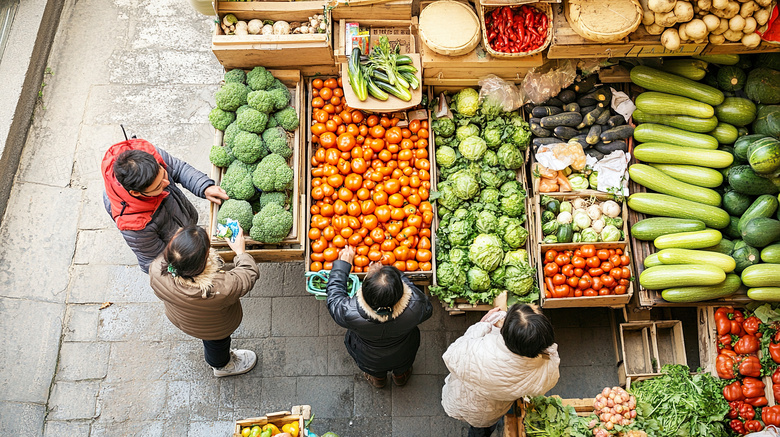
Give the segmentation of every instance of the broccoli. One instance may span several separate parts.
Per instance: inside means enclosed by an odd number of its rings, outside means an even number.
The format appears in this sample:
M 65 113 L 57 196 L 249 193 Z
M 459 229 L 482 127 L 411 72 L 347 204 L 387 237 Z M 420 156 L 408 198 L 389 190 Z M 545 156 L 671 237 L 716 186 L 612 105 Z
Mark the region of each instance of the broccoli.
M 215 145 L 211 147 L 209 155 L 209 159 L 211 163 L 219 167 L 228 167 L 236 158 L 228 148 L 219 145 Z
M 275 203 L 270 203 L 254 216 L 250 233 L 250 237 L 255 240 L 266 243 L 277 243 L 282 241 L 289 233 L 292 228 L 293 222 L 293 218 L 292 213 Z
M 248 165 L 238 160 L 234 160 L 230 165 L 222 178 L 220 186 L 225 190 L 229 197 L 233 199 L 246 200 L 250 199 L 256 194 L 256 190 L 252 182 L 252 178 L 253 166 Z
M 224 144 L 231 150 L 234 146 L 234 142 L 237 135 L 241 130 L 235 122 L 229 125 L 224 131 L 223 140 Z
M 250 109 L 251 107 L 250 105 L 246 104 L 241 106 L 236 110 L 236 116 L 240 115 L 241 113 L 247 109 Z
M 273 127 L 278 127 L 279 125 L 275 118 L 273 116 L 269 116 L 268 119 L 268 121 L 266 125 L 266 129 L 275 128 Z
M 259 200 L 260 209 L 271 203 L 275 203 L 283 207 L 287 205 L 288 201 L 288 195 L 284 192 L 269 191 L 261 193 Z
M 255 186 L 262 191 L 283 191 L 290 188 L 293 178 L 293 171 L 287 164 L 285 158 L 277 154 L 270 154 L 264 158 L 258 165 L 253 174 L 253 181 Z
M 281 127 L 275 127 L 273 128 L 268 128 L 262 133 L 262 138 L 270 153 L 275 153 L 280 155 L 286 159 L 292 156 L 293 152 L 287 141 L 287 133 Z
M 222 86 L 215 94 L 215 99 L 217 107 L 225 111 L 235 111 L 242 105 L 247 104 L 247 95 L 249 90 L 244 84 L 233 82 L 229 82 Z
M 230 199 L 226 200 L 220 205 L 217 217 L 218 223 L 222 224 L 226 224 L 227 219 L 232 219 L 238 222 L 245 233 L 249 232 L 252 226 L 253 213 L 252 208 L 249 202 L 245 200 Z
M 251 164 L 266 156 L 268 154 L 268 150 L 261 138 L 257 135 L 250 132 L 240 131 L 236 136 L 232 150 L 233 155 L 239 160 L 247 164 Z
M 270 97 L 273 102 L 274 106 L 274 110 L 280 110 L 286 107 L 290 102 L 291 94 L 287 88 L 279 89 L 281 88 L 273 88 L 268 91 Z
M 289 106 L 273 114 L 273 118 L 275 118 L 278 125 L 288 131 L 294 131 L 299 125 L 299 119 L 296 110 L 290 106 Z
M 256 67 L 247 74 L 247 85 L 253 90 L 264 90 L 269 88 L 273 84 L 275 79 L 271 73 L 267 71 L 264 67 Z
M 248 104 L 253 108 L 263 113 L 267 114 L 271 112 L 275 109 L 275 101 L 270 92 L 263 90 L 259 90 L 250 92 L 247 97 Z
M 223 131 L 236 119 L 236 114 L 231 111 L 225 111 L 221 109 L 217 108 L 213 108 L 209 114 L 209 120 L 214 128 Z
M 251 108 L 248 108 L 241 112 L 237 117 L 236 122 L 241 130 L 260 134 L 265 130 L 268 119 L 268 115 Z
M 235 82 L 245 84 L 246 82 L 246 73 L 241 69 L 236 68 L 229 71 L 225 73 L 224 78 L 225 83 Z

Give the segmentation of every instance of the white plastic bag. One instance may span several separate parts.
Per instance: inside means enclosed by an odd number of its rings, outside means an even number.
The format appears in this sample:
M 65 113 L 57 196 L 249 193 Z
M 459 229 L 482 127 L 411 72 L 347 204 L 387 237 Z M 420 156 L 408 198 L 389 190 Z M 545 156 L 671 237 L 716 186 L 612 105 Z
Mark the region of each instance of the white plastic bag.
M 480 87 L 479 96 L 479 100 L 482 105 L 491 104 L 502 108 L 504 112 L 511 112 L 521 107 L 524 99 L 519 89 L 512 83 L 504 80 L 495 75 L 490 74 L 481 79 L 478 83 Z

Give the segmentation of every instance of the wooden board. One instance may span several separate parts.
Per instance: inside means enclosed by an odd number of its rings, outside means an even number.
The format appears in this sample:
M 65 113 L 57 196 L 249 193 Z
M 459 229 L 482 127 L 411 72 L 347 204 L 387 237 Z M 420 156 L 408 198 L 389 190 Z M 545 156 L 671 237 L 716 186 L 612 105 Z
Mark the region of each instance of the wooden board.
M 413 60 L 413 65 L 418 70 L 415 74 L 420 84 L 417 89 L 411 90 L 411 101 L 404 101 L 396 97 L 391 94 L 386 101 L 381 101 L 373 97 L 369 94 L 365 101 L 360 101 L 357 97 L 349 84 L 348 71 L 347 63 L 341 63 L 341 77 L 344 84 L 344 96 L 347 103 L 351 108 L 372 112 L 388 112 L 401 111 L 409 109 L 419 105 L 422 99 L 423 88 L 422 83 L 422 69 L 419 54 L 413 53 L 407 55 Z
M 362 20 L 381 19 L 390 20 L 408 20 L 412 18 L 412 14 L 413 0 L 398 0 L 386 2 L 377 2 L 373 0 L 368 1 L 358 1 L 340 2 L 331 12 L 334 20 L 347 19 L 359 21 Z
M 566 20 L 562 4 L 560 5 L 553 5 L 553 37 L 547 55 L 548 59 L 609 58 L 626 56 L 632 47 L 628 42 L 627 38 L 608 44 L 603 44 L 593 41 L 587 40 L 574 31 Z
M 303 174 L 304 168 L 303 161 L 304 149 L 303 134 L 305 114 L 303 81 L 299 70 L 269 70 L 274 77 L 278 79 L 290 89 L 291 95 L 291 104 L 296 110 L 301 123 L 294 133 L 291 145 L 294 153 L 290 159 L 290 164 L 294 172 L 293 186 L 290 195 L 290 201 L 293 218 L 293 226 L 289 235 L 279 244 L 286 245 L 300 245 L 304 239 L 304 229 L 301 217 L 302 204 L 301 199 L 304 183 Z M 211 242 L 212 247 L 227 247 L 227 243 L 222 239 L 213 237 L 216 233 L 217 217 L 220 206 L 210 202 L 209 231 L 212 237 Z M 219 185 L 226 169 L 212 165 L 211 178 Z M 256 247 L 268 246 L 267 244 L 253 240 L 246 235 L 246 243 L 248 247 Z M 216 129 L 214 145 L 223 147 L 223 132 Z
M 780 47 L 763 41 L 758 47 L 752 48 L 748 48 L 739 42 L 733 43 L 726 43 L 718 45 L 709 43 L 702 53 L 703 55 L 726 54 L 738 54 L 761 53 L 777 52 L 780 48 Z
M 358 22 L 362 27 L 371 28 L 390 28 L 399 30 L 399 35 L 410 35 L 410 46 L 408 51 L 401 45 L 401 54 L 418 53 L 418 48 L 416 36 L 417 17 L 406 20 L 380 20 L 372 19 L 368 20 L 342 19 L 336 21 L 333 26 L 334 50 L 334 57 L 337 64 L 347 62 L 348 54 L 346 51 L 346 41 L 345 37 L 346 31 L 346 23 Z

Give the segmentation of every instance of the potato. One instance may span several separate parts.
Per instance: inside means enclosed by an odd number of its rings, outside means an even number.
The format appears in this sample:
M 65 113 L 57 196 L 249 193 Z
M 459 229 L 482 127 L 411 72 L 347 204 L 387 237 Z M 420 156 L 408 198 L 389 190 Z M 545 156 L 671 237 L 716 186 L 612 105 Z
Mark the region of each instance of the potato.
M 748 48 L 754 48 L 759 46 L 761 42 L 761 37 L 756 33 L 749 34 L 745 34 L 741 40 L 742 44 Z
M 683 23 L 679 25 L 677 29 L 679 38 L 682 41 L 686 41 L 690 39 L 686 31 L 687 23 Z
M 747 17 L 745 21 L 745 25 L 743 29 L 743 33 L 748 34 L 755 32 L 757 28 L 757 23 L 754 17 Z
M 712 7 L 712 0 L 697 0 L 697 5 L 700 10 L 709 11 Z
M 742 16 L 738 15 L 729 20 L 729 28 L 734 31 L 741 31 L 744 29 L 745 25 L 745 20 Z
M 655 18 L 654 16 L 654 12 L 651 11 L 648 6 L 648 0 L 639 0 L 643 10 L 642 24 L 646 25 L 650 25 L 654 23 Z
M 677 30 L 673 28 L 667 28 L 662 34 L 660 39 L 662 44 L 666 49 L 671 51 L 675 51 L 679 49 L 681 44 L 680 37 Z
M 741 40 L 743 36 L 743 32 L 739 31 L 735 31 L 730 29 L 723 33 L 723 36 L 729 41 L 734 42 L 739 41 Z
M 670 27 L 674 26 L 677 22 L 676 16 L 673 11 L 671 11 L 664 13 L 655 13 L 655 23 L 660 26 L 666 27 Z
M 694 13 L 693 7 L 691 3 L 684 1 L 677 1 L 677 2 L 673 11 L 676 17 L 676 21 L 679 23 L 687 22 L 693 19 Z
M 740 10 L 739 15 L 744 18 L 752 16 L 754 12 L 761 8 L 758 5 L 755 1 L 751 0 L 742 4 Z
M 767 8 L 768 7 L 772 4 L 772 0 L 755 0 L 758 5 L 763 8 Z
M 651 11 L 658 13 L 663 13 L 672 11 L 674 8 L 677 0 L 648 0 L 648 6 Z
M 753 17 L 756 21 L 758 26 L 762 26 L 767 23 L 770 16 L 770 9 L 768 8 L 764 8 L 754 12 Z
M 652 24 L 648 26 L 645 26 L 646 31 L 651 35 L 661 35 L 665 29 L 666 28 L 655 23 Z
M 725 43 L 725 38 L 722 34 L 720 35 L 710 34 L 709 37 L 709 42 L 713 44 L 719 45 Z
M 708 31 L 711 32 L 718 28 L 720 24 L 720 19 L 714 15 L 710 14 L 706 15 L 702 18 L 702 19 L 707 27 Z
M 729 0 L 712 0 L 712 8 L 717 9 L 724 9 L 727 7 Z
M 707 27 L 703 20 L 699 19 L 694 19 L 687 23 L 686 24 L 686 32 L 690 39 L 697 40 L 701 40 L 707 37 L 708 31 Z

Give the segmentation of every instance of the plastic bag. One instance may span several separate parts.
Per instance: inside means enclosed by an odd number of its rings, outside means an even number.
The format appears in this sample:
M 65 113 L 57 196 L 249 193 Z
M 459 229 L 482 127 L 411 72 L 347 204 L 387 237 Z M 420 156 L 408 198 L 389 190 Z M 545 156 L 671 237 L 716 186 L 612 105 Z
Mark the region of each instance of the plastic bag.
M 748 434 L 747 433 L 747 437 L 780 437 L 780 428 L 778 428 L 773 425 L 770 425 L 761 431 L 756 432 Z
M 552 170 L 562 170 L 569 166 L 578 171 L 583 169 L 586 164 L 586 156 L 581 145 L 575 142 L 567 143 L 559 143 L 549 144 L 540 146 L 535 156 L 537 161 L 543 166 Z
M 515 84 L 504 80 L 495 75 L 490 74 L 481 79 L 478 83 L 480 87 L 479 96 L 480 103 L 484 106 L 489 105 L 494 105 L 501 108 L 505 112 L 511 112 L 521 107 L 524 102 L 524 97 Z
M 540 104 L 552 97 L 557 95 L 563 88 L 567 87 L 573 83 L 576 76 L 576 65 L 569 60 L 559 60 L 552 63 L 551 67 L 540 67 L 531 69 L 522 82 L 522 89 L 533 104 Z

